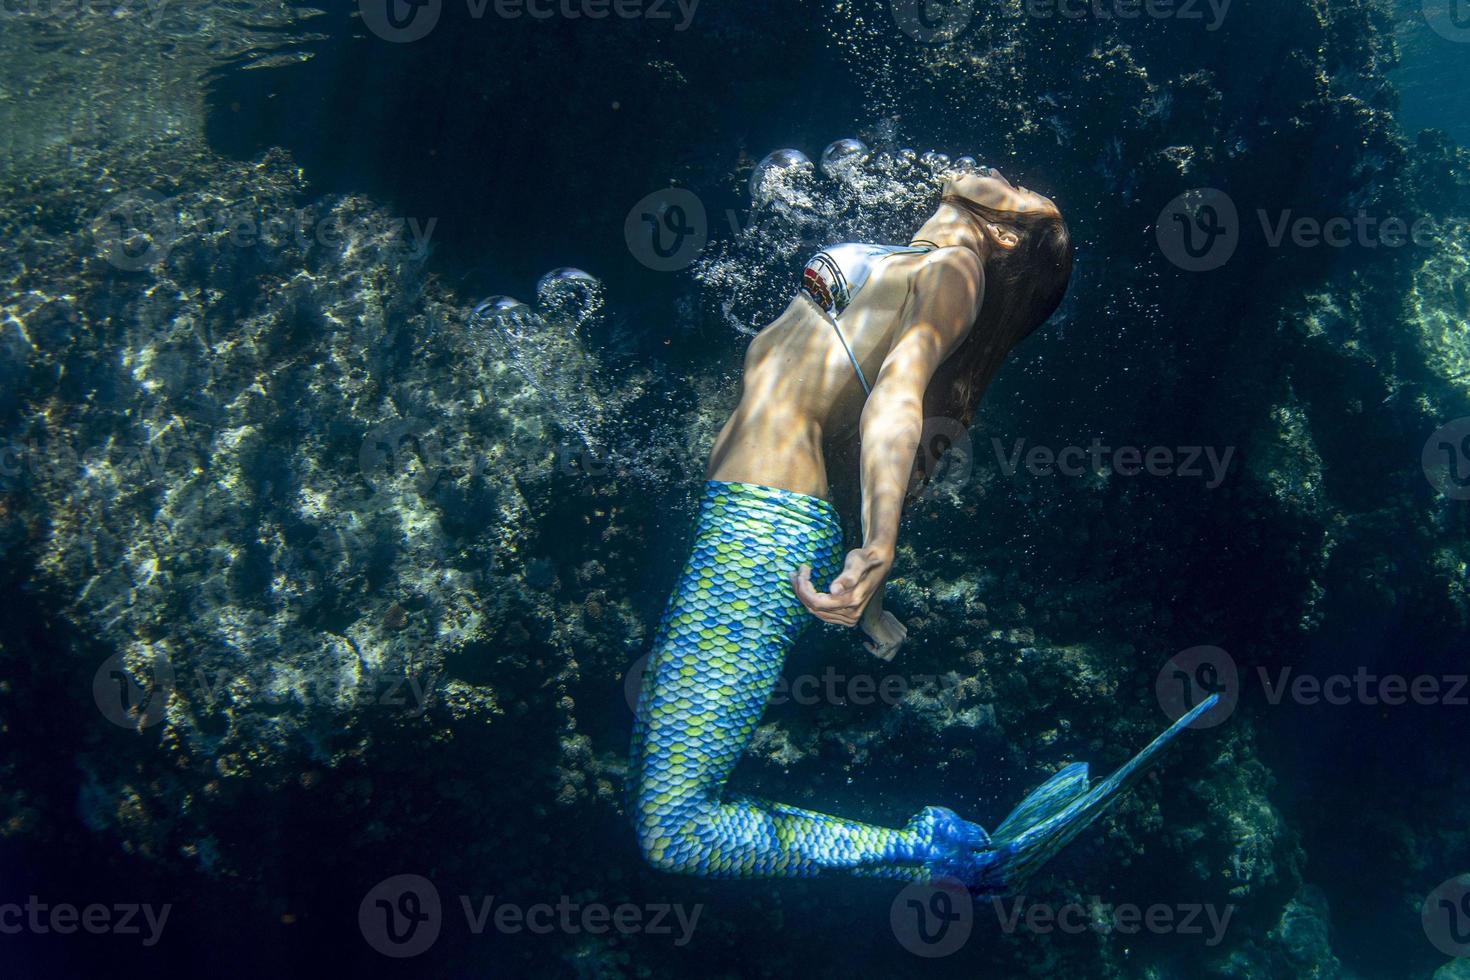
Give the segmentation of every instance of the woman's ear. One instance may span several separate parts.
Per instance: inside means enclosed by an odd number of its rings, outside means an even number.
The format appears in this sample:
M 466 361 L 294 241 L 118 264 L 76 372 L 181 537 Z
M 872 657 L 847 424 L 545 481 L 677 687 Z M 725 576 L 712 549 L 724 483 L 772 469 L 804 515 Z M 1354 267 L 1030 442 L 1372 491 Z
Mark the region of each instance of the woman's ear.
M 991 240 L 1003 247 L 1009 249 L 1016 247 L 1019 242 L 1019 237 L 1014 230 L 994 223 L 987 223 L 987 227 Z

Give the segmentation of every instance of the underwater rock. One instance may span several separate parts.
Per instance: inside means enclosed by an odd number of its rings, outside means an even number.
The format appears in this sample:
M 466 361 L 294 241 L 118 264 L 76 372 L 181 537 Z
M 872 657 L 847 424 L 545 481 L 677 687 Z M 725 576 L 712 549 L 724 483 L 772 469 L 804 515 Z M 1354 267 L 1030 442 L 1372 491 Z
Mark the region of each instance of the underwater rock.
M 609 377 L 587 336 L 611 302 L 584 272 L 551 276 L 531 307 L 503 300 L 479 311 L 509 316 L 477 331 L 469 300 L 428 275 L 425 256 L 381 203 L 354 196 L 307 201 L 308 233 L 238 235 L 231 219 L 299 210 L 308 178 L 284 153 L 231 162 L 205 146 L 193 57 L 213 43 L 228 57 L 289 42 L 270 24 L 130 35 L 87 28 L 75 78 L 1 58 L 8 89 L 37 96 L 0 102 L 8 143 L 1 214 L 15 234 L 0 262 L 0 421 L 19 456 L 0 497 L 0 549 L 37 575 L 24 617 L 67 637 L 59 650 L 0 635 L 4 656 L 27 679 L 66 667 L 41 700 L 7 676 L 0 703 L 8 730 L 55 732 L 57 768 L 83 775 L 55 792 L 6 762 L 3 827 L 16 838 L 41 839 L 79 811 L 90 834 L 156 867 L 269 890 L 280 806 L 335 819 L 292 845 L 302 878 L 352 872 L 356 853 L 552 894 L 712 895 L 634 869 L 618 803 L 628 724 L 619 682 L 648 644 L 706 448 L 730 403 L 740 340 L 790 299 L 793 258 L 835 240 L 900 241 L 933 206 L 939 189 L 904 142 L 985 149 L 987 163 L 1014 160 L 1057 196 L 1083 246 L 1074 287 L 1056 321 L 1018 350 L 976 424 L 977 473 L 910 511 L 891 605 L 913 632 L 895 667 L 908 687 L 892 703 L 792 705 L 761 725 L 746 775 L 774 798 L 799 801 L 871 778 L 849 810 L 870 817 L 936 801 L 994 814 L 1069 760 L 1107 771 L 1158 731 L 1154 674 L 1174 651 L 1223 636 L 1247 675 L 1260 662 L 1337 666 L 1349 643 L 1309 647 L 1311 635 L 1344 636 L 1343 608 L 1373 609 L 1445 641 L 1467 618 L 1463 515 L 1435 497 L 1417 469 L 1423 439 L 1465 409 L 1464 231 L 1415 253 L 1290 255 L 1249 241 L 1213 276 L 1180 276 L 1141 234 L 1168 199 L 1206 181 L 1230 188 L 1243 209 L 1454 214 L 1467 167 L 1444 146 L 1413 163 L 1382 99 L 1392 39 L 1369 3 L 1237 5 L 1228 31 L 1250 45 L 1296 39 L 1272 73 L 1270 98 L 1214 62 L 1214 36 L 1051 22 L 983 4 L 956 44 L 913 46 L 881 5 L 842 4 L 823 27 L 871 89 L 874 157 L 842 181 L 821 181 L 798 150 L 773 154 L 750 175 L 753 214 L 693 268 L 694 320 L 713 350 L 673 400 L 636 372 Z M 1220 950 L 1190 950 L 1175 975 L 1326 976 L 1361 938 L 1330 923 L 1337 910 L 1415 891 L 1412 865 L 1464 852 L 1449 832 L 1381 853 L 1355 851 L 1362 886 L 1301 887 L 1301 867 L 1323 836 L 1311 813 L 1361 810 L 1361 785 L 1327 764 L 1311 790 L 1281 793 L 1261 747 L 1272 719 L 1243 706 L 1226 725 L 1172 749 L 1165 789 L 1147 781 L 1038 885 L 1148 895 L 1158 881 L 1243 910 Z M 1242 448 L 1223 485 L 1091 475 L 1073 481 L 986 469 L 990 433 L 1042 442 L 1089 438 Z M 752 933 L 767 973 L 858 968 L 800 937 L 841 933 L 852 921 L 807 884 L 742 885 L 751 902 L 711 904 L 707 945 L 746 973 Z M 972 941 L 959 968 L 1005 976 L 1163 976 L 1166 942 L 1109 935 L 1080 944 Z M 1374 801 L 1398 822 L 1464 826 L 1465 775 L 1404 752 L 1389 761 L 1436 792 Z M 677 975 L 686 964 L 580 937 L 567 957 L 579 967 Z M 88 685 L 103 666 L 128 696 L 162 663 L 173 672 L 162 698 L 109 718 Z M 873 670 L 849 635 L 815 632 L 806 653 Z M 686 84 L 673 52 L 647 68 L 670 101 Z M 602 423 L 650 415 L 665 427 L 618 443 Z M 731 148 L 697 164 L 738 197 Z M 8 20 L 5 36 L 54 43 L 48 27 Z M 1283 195 L 1279 175 L 1314 160 L 1313 179 Z
M 1281 921 L 1270 936 L 1279 943 L 1292 975 L 1307 980 L 1333 980 L 1341 975 L 1341 966 L 1332 952 L 1329 931 L 1330 918 L 1326 896 L 1321 889 L 1307 884 L 1288 904 L 1283 911 Z

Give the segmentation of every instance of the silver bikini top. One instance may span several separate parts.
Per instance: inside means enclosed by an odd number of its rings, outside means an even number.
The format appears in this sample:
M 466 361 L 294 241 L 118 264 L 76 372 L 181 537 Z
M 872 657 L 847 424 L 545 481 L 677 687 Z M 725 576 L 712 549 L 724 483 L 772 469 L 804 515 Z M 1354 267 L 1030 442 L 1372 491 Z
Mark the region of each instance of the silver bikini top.
M 933 243 L 920 240 L 907 246 L 858 243 L 842 243 L 830 246 L 814 255 L 804 266 L 800 289 L 826 313 L 847 353 L 865 393 L 870 393 L 871 388 L 836 319 L 849 307 L 868 280 L 878 262 L 890 255 L 925 253 L 939 247 Z

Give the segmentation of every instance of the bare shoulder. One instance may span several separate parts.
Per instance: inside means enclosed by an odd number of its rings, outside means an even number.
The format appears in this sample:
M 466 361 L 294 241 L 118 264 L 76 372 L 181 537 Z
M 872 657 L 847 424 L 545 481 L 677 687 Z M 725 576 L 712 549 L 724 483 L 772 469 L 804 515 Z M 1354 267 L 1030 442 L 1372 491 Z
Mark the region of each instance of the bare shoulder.
M 984 272 L 982 263 L 977 253 L 972 249 L 961 246 L 947 246 L 932 250 L 924 255 L 918 265 L 919 273 L 935 276 L 961 277 L 983 283 Z
M 924 256 L 912 282 L 914 301 L 910 309 L 910 320 L 906 333 L 914 331 L 933 333 L 945 352 L 954 348 L 969 332 L 981 307 L 985 285 L 984 265 L 974 250 L 958 246 L 938 248 Z

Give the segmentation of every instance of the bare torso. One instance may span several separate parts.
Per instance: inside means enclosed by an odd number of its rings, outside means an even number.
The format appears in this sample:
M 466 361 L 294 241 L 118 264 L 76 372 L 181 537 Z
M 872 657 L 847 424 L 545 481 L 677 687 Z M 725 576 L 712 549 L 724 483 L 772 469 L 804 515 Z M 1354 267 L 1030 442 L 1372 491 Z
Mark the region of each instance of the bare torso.
M 754 338 L 746 352 L 740 401 L 714 443 L 706 479 L 766 485 L 830 500 L 827 466 L 821 449 L 825 434 L 856 426 L 867 396 L 827 314 L 799 290 L 785 311 Z M 927 253 L 899 253 L 883 257 L 854 301 L 836 320 L 870 384 L 874 383 L 889 351 L 907 320 L 915 273 L 927 263 L 945 262 L 950 248 Z

